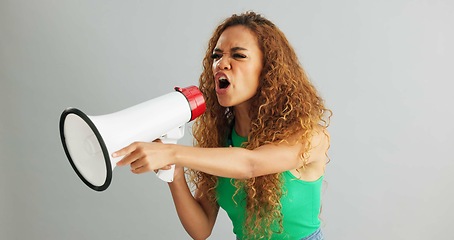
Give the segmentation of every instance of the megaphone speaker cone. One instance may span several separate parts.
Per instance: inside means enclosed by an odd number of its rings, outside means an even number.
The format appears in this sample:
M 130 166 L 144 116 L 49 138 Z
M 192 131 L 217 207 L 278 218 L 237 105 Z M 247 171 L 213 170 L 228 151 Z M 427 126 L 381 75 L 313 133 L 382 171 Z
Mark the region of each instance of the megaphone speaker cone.
M 102 137 L 95 125 L 88 116 L 78 109 L 74 108 L 67 108 L 62 114 L 60 120 L 60 133 L 63 146 L 66 155 L 72 167 L 82 181 L 93 190 L 100 191 L 107 189 L 111 182 L 112 176 L 112 168 L 108 150 Z

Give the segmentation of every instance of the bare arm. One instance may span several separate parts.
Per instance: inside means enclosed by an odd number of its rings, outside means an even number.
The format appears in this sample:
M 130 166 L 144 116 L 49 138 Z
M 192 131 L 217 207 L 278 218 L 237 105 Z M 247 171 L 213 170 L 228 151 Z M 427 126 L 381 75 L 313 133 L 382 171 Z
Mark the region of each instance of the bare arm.
M 304 162 L 301 156 L 303 149 L 303 143 L 293 144 L 286 142 L 282 142 L 278 144 L 267 144 L 252 150 L 234 147 L 230 148 L 201 148 L 170 144 L 154 143 L 146 143 L 136 142 L 118 151 L 115 156 L 127 155 L 116 165 L 123 166 L 121 165 L 131 164 L 131 170 L 135 173 L 141 173 L 164 167 L 171 164 L 175 164 L 208 173 L 213 175 L 239 179 L 244 179 L 300 168 Z M 324 143 L 322 144 L 312 144 L 312 148 L 309 153 L 309 158 L 306 163 L 321 161 L 330 143 Z M 323 132 L 316 131 L 313 139 L 321 138 L 317 142 L 328 142 L 327 138 Z
M 200 190 L 196 191 L 195 198 L 191 193 L 184 177 L 182 169 L 176 172 L 175 180 L 169 184 L 169 186 L 178 216 L 183 226 L 189 235 L 194 239 L 205 239 L 210 236 L 216 220 L 219 208 L 217 205 L 211 205 L 205 197 L 201 197 Z
M 299 162 L 298 154 L 299 150 L 299 146 L 291 146 L 281 145 L 279 146 L 268 144 L 253 150 L 249 150 L 242 148 L 235 147 L 231 148 L 197 148 L 182 146 L 177 146 L 175 157 L 175 162 L 193 169 L 205 172 L 214 175 L 240 179 L 244 179 L 283 171 L 297 167 Z
M 253 150 L 249 150 L 242 148 L 209 148 L 205 149 L 182 146 L 178 146 L 176 150 L 175 162 L 184 166 L 214 175 L 240 179 L 245 179 L 275 173 L 281 172 L 302 167 L 304 160 L 300 157 L 303 150 L 303 144 L 290 144 L 286 141 L 278 144 L 267 144 Z M 329 136 L 326 130 L 317 129 L 311 139 L 311 147 L 307 154 L 306 164 L 313 164 L 325 162 L 327 149 L 329 148 Z

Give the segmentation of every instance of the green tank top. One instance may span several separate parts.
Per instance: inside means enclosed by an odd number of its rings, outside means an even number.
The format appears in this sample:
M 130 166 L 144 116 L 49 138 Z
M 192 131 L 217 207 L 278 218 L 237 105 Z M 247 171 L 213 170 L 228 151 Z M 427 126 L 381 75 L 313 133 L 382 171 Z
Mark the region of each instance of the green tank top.
M 309 235 L 317 230 L 320 226 L 319 216 L 321 203 L 321 187 L 323 180 L 323 176 L 317 180 L 312 182 L 303 181 L 296 178 L 290 171 L 282 172 L 284 194 L 281 198 L 283 221 L 283 232 L 278 234 L 274 232 L 271 239 L 300 239 Z M 236 190 L 234 185 L 235 179 L 219 177 L 217 188 L 216 188 L 218 203 L 226 212 L 231 220 L 233 225 L 233 231 L 238 239 L 244 239 L 243 228 L 245 220 L 246 195 L 245 191 L 240 190 L 233 200 L 233 196 Z M 246 142 L 248 138 L 239 136 L 233 129 L 231 139 L 231 145 L 234 147 L 240 147 L 242 143 Z M 275 224 L 270 227 L 275 232 L 278 230 L 278 225 Z

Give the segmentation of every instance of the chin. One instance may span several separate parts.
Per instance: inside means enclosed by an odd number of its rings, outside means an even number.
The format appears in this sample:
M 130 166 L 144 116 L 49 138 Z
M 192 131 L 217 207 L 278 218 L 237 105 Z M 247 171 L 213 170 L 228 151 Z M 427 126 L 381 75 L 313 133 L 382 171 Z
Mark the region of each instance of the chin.
M 225 104 L 219 103 L 219 105 L 226 108 L 233 107 L 231 104 Z
M 232 107 L 234 106 L 230 103 L 219 100 L 219 97 L 218 99 L 218 103 L 220 106 L 228 108 L 228 107 Z

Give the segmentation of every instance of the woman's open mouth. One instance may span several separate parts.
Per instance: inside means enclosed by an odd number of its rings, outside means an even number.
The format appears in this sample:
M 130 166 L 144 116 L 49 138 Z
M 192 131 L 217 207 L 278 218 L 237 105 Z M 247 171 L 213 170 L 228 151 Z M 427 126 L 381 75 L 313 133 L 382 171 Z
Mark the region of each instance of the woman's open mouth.
M 216 92 L 219 96 L 220 95 L 226 94 L 228 89 L 231 84 L 229 80 L 227 74 L 226 76 L 223 72 L 219 72 L 215 74 L 216 86 Z
M 223 76 L 218 79 L 219 83 L 219 88 L 222 89 L 226 89 L 230 84 L 230 83 L 226 77 L 224 76 Z

